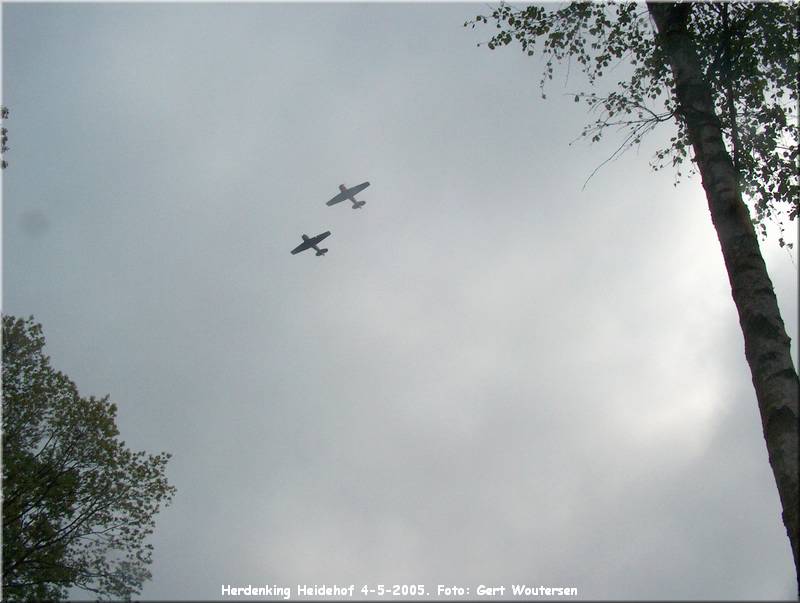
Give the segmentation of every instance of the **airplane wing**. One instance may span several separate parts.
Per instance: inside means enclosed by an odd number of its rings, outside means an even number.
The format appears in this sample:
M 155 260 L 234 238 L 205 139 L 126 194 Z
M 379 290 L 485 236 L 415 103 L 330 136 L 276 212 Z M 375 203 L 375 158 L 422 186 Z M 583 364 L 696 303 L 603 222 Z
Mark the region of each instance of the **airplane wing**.
M 352 187 L 347 190 L 347 195 L 352 196 L 360 192 L 366 188 L 371 184 L 368 181 Z
M 331 206 L 342 201 L 346 200 L 348 197 L 348 192 L 341 192 L 327 202 L 326 205 Z
M 312 245 L 311 241 L 309 240 L 310 241 L 305 241 L 292 250 L 291 253 L 293 255 L 303 251 L 311 247 Z
M 313 242 L 312 244 L 316 245 L 326 238 L 331 234 L 331 231 L 327 231 L 325 232 L 320 234 L 312 238 L 309 242 Z

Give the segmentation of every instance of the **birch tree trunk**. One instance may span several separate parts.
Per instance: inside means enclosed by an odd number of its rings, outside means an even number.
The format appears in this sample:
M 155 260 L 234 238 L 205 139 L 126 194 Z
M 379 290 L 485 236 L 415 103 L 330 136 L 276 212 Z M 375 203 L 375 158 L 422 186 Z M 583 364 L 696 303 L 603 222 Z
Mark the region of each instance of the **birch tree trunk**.
M 696 48 L 687 26 L 693 3 L 668 3 L 648 2 L 648 8 L 657 28 L 657 42 L 666 54 L 673 74 L 678 108 L 685 122 L 705 191 L 712 220 L 718 236 L 744 338 L 746 358 L 750 368 L 761 417 L 764 436 L 783 510 L 782 516 L 790 541 L 798 576 L 798 588 L 800 593 L 800 558 L 798 552 L 798 510 L 800 506 L 798 478 L 798 433 L 800 429 L 798 418 L 798 376 L 790 355 L 790 339 L 787 335 L 747 207 L 743 202 L 732 160 L 725 147 L 720 122 L 716 115 L 710 87 L 700 67 Z

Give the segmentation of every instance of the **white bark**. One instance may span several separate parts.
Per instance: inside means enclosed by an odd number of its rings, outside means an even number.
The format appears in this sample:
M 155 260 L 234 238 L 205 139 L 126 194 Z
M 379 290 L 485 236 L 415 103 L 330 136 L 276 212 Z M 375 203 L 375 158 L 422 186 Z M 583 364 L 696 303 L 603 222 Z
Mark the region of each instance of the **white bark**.
M 666 52 L 674 77 L 679 111 L 685 121 L 707 198 L 712 220 L 718 235 L 745 343 L 745 353 L 752 375 L 768 452 L 783 509 L 783 521 L 786 527 L 798 572 L 798 588 L 800 593 L 800 558 L 798 554 L 798 516 L 800 501 L 798 433 L 800 429 L 798 406 L 799 381 L 790 354 L 790 340 L 786 332 L 748 210 L 742 199 L 733 163 L 725 147 L 719 120 L 716 115 L 710 87 L 701 69 L 696 49 L 687 26 L 692 3 L 651 3 L 647 5 L 658 30 L 657 41 Z

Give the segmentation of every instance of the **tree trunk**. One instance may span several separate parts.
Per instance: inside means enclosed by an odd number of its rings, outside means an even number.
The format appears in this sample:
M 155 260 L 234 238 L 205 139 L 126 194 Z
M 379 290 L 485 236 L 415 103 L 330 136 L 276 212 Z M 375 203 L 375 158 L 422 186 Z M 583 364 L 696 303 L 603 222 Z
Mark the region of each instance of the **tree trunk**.
M 674 79 L 678 110 L 685 122 L 707 198 L 713 224 L 717 232 L 744 338 L 745 355 L 750 368 L 761 417 L 764 436 L 783 510 L 782 516 L 789 538 L 798 575 L 798 592 L 800 592 L 800 557 L 798 553 L 798 511 L 800 507 L 798 473 L 798 433 L 800 429 L 798 409 L 799 380 L 790 355 L 790 345 L 748 210 L 742 199 L 734 166 L 724 144 L 720 122 L 715 112 L 711 89 L 700 67 L 697 51 L 687 26 L 693 3 L 668 3 L 648 2 L 648 8 L 657 28 L 657 42 L 669 61 Z

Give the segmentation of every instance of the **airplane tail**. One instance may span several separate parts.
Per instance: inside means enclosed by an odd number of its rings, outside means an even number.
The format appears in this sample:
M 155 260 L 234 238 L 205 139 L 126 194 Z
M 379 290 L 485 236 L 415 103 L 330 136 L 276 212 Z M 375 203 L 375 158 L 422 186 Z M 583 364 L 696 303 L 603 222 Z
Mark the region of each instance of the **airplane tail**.
M 324 248 L 317 250 L 316 255 L 319 256 L 324 256 L 328 251 L 328 249 L 327 248 Z

